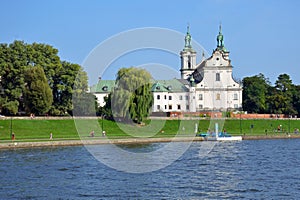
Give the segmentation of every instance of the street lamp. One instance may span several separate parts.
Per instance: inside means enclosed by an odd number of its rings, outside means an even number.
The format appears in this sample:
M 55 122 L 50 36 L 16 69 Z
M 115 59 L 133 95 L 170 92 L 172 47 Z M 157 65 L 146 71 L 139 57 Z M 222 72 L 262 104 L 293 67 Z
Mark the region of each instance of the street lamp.
M 105 136 L 106 134 L 104 130 L 104 119 L 105 115 L 104 114 L 100 115 L 102 116 L 102 136 Z
M 240 121 L 240 134 L 242 134 L 242 123 L 241 119 L 242 107 L 239 107 Z
M 289 128 L 288 126 L 289 133 L 288 131 L 289 135 L 291 133 L 290 130 L 290 120 L 292 115 L 289 114 Z

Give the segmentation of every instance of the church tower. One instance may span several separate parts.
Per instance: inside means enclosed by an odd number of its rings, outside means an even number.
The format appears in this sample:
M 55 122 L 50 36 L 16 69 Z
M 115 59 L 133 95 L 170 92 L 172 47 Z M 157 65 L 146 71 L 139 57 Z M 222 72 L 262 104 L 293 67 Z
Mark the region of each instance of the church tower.
M 185 44 L 184 49 L 180 52 L 181 60 L 181 70 L 180 68 L 181 74 L 181 79 L 188 79 L 195 69 L 196 65 L 196 51 L 192 48 L 191 41 L 191 36 L 189 30 L 189 25 L 187 28 L 187 32 L 185 38 Z
M 223 56 L 225 59 L 229 59 L 229 51 L 225 48 L 224 41 L 224 36 L 223 38 L 221 23 L 219 26 L 219 33 L 217 37 L 217 46 L 216 50 L 221 51 Z

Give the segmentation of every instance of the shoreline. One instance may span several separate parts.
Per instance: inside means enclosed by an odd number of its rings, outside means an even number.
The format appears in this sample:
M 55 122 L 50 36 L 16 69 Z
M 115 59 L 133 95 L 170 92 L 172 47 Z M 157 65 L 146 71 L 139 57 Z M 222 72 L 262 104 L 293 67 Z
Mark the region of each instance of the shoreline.
M 43 141 L 31 142 L 21 141 L 17 141 L 6 142 L 0 143 L 0 150 L 3 149 L 29 148 L 57 147 L 68 146 L 75 146 L 92 145 L 115 144 L 139 144 L 156 143 L 163 142 L 161 143 L 172 142 L 200 142 L 206 140 L 202 137 L 179 137 L 175 138 L 169 137 L 171 138 L 137 138 L 115 139 L 102 138 L 90 140 L 61 140 Z M 259 140 L 282 139 L 300 139 L 300 135 L 296 135 L 272 135 L 250 136 L 242 136 L 243 140 Z

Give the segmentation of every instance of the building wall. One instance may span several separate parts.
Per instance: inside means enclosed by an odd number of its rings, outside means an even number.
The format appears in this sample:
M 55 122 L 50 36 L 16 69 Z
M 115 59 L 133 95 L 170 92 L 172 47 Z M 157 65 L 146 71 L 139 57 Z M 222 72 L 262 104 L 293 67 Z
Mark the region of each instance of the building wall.
M 174 111 L 181 112 L 186 112 L 187 110 L 187 105 L 189 105 L 189 96 L 188 98 L 189 93 L 185 92 L 172 93 L 168 92 L 153 92 L 154 102 L 152 111 L 155 112 L 170 112 Z
M 108 96 L 108 93 L 94 93 L 95 97 L 96 95 L 97 101 L 99 106 L 102 107 L 105 105 L 104 98 L 104 97 Z
M 199 104 L 203 106 L 203 110 L 223 110 L 234 109 L 236 110 L 242 107 L 242 89 L 239 83 L 236 82 L 232 77 L 232 67 L 229 60 L 225 59 L 220 53 L 221 52 L 217 51 L 213 53 L 213 54 L 199 70 L 203 77 L 202 81 L 197 85 L 197 95 L 198 97 L 201 93 L 204 99 L 197 102 L 199 105 L 197 110 L 201 110 Z

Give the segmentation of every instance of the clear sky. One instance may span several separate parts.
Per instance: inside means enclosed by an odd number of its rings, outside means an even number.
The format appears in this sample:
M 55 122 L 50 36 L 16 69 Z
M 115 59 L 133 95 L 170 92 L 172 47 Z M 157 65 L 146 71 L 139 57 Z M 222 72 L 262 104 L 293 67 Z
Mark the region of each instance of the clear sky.
M 145 1 L 137 0 L 120 1 L 112 0 L 107 1 L 93 0 L 1 0 L 0 25 L 0 43 L 10 43 L 16 40 L 23 40 L 28 43 L 36 42 L 47 43 L 58 49 L 60 58 L 74 63 L 82 64 L 91 51 L 99 44 L 114 35 L 132 29 L 146 27 L 160 27 L 174 30 L 185 34 L 187 23 L 189 23 L 192 38 L 202 45 L 210 54 L 216 46 L 216 37 L 218 33 L 218 27 L 221 21 L 226 48 L 230 51 L 230 56 L 234 69 L 234 76 L 240 78 L 263 73 L 273 84 L 280 73 L 288 73 L 295 84 L 300 84 L 299 60 L 300 34 L 299 13 L 300 1 L 294 0 L 189 0 L 185 1 L 174 0 L 170 1 L 158 0 Z M 127 60 L 117 62 L 118 66 L 113 67 L 125 67 L 142 63 L 136 61 L 143 56 L 142 54 L 137 57 L 129 56 Z M 179 69 L 180 63 L 178 58 L 171 62 L 175 70 Z M 111 79 L 115 76 L 108 73 L 105 79 Z

